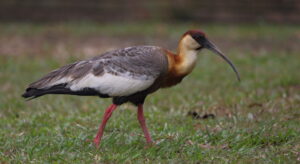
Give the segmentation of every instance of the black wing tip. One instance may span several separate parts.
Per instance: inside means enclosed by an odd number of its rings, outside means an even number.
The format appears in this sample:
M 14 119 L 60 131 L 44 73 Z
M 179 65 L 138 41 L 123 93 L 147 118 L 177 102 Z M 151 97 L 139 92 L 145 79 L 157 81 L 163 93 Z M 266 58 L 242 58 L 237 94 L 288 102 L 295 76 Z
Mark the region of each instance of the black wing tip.
M 83 88 L 82 90 L 78 91 L 73 91 L 66 87 L 67 84 L 59 84 L 46 89 L 42 89 L 32 88 L 30 87 L 26 89 L 25 94 L 24 92 L 21 96 L 27 100 L 25 101 L 28 101 L 39 97 L 48 94 L 66 94 L 71 95 L 88 96 L 98 96 L 103 98 L 107 98 L 110 97 L 109 95 L 100 93 L 96 90 L 92 88 Z
M 21 95 L 23 98 L 28 98 L 32 96 L 29 94 L 30 90 L 28 87 L 25 92 Z
M 26 101 L 32 100 L 33 99 L 39 97 L 37 94 L 37 89 L 31 88 L 27 88 L 25 92 L 25 94 L 24 92 L 21 96 L 26 99 Z

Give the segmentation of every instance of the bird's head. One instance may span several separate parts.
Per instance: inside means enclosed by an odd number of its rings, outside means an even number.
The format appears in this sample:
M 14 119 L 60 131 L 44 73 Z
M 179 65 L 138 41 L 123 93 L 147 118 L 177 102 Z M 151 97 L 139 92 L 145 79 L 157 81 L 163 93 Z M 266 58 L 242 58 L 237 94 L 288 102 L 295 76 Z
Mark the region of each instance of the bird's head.
M 218 49 L 216 45 L 209 40 L 207 38 L 206 34 L 203 32 L 199 30 L 190 30 L 185 33 L 184 34 L 181 40 L 182 44 L 189 50 L 198 52 L 203 49 L 207 49 L 211 51 L 224 59 L 232 68 L 236 75 L 238 80 L 240 81 L 240 77 L 238 72 L 237 70 L 231 61 Z

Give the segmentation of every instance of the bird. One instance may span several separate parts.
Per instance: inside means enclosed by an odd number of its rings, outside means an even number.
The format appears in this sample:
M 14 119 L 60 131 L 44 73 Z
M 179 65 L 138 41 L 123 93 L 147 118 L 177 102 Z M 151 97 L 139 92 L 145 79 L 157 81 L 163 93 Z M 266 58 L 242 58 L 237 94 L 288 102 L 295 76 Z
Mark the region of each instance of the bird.
M 231 66 L 238 80 L 240 80 L 240 75 L 233 63 L 221 52 L 213 42 L 209 40 L 204 32 L 198 29 L 193 30 L 189 30 L 181 36 L 176 53 L 164 48 L 157 46 L 151 46 L 145 45 L 129 47 L 110 51 L 94 57 L 72 63 L 57 69 L 47 74 L 38 80 L 30 84 L 22 96 L 28 100 L 34 99 L 49 94 L 62 94 L 84 96 L 97 96 L 101 98 L 112 98 L 112 103 L 105 111 L 97 133 L 93 141 L 97 148 L 101 141 L 105 127 L 113 112 L 121 105 L 125 103 L 130 103 L 137 107 L 137 118 L 144 134 L 147 143 L 153 143 L 152 139 L 146 124 L 143 106 L 145 100 L 147 96 L 162 88 L 167 88 L 179 84 L 186 76 L 192 72 L 196 64 L 199 52 L 203 49 L 208 49 L 222 58 Z

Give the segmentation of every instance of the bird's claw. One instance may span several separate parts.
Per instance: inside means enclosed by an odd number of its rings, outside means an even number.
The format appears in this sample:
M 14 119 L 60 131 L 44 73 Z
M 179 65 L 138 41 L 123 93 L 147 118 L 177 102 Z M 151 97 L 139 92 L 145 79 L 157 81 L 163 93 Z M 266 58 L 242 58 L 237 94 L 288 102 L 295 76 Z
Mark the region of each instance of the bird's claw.
M 100 140 L 97 138 L 96 137 L 93 141 L 94 145 L 95 143 L 96 148 L 99 148 Z

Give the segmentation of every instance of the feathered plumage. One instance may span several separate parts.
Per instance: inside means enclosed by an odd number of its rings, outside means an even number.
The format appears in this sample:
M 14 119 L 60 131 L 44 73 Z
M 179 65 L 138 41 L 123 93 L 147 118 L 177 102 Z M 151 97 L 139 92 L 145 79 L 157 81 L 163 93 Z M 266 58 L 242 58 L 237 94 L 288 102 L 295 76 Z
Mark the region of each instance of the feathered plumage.
M 239 80 L 238 73 L 234 66 L 213 43 L 208 40 L 203 32 L 196 30 L 190 30 L 184 34 L 180 40 L 177 54 L 162 48 L 153 46 L 136 46 L 108 52 L 93 58 L 76 62 L 62 67 L 51 72 L 39 80 L 30 84 L 26 91 L 22 96 L 25 98 L 31 99 L 50 94 L 65 94 L 85 96 L 99 96 L 103 98 L 111 97 L 114 103 L 106 109 L 103 119 L 98 131 L 97 135 L 94 140 L 95 145 L 99 145 L 106 123 L 118 105 L 128 102 L 130 102 L 138 106 L 138 119 L 143 130 L 146 139 L 148 143 L 153 142 L 146 126 L 143 111 L 143 104 L 147 95 L 161 88 L 169 87 L 177 84 L 194 69 L 197 59 L 197 54 L 201 49 L 206 48 L 220 56 L 228 62 L 235 72 Z
M 136 47 L 129 47 L 124 49 L 108 52 L 93 58 L 73 63 L 60 68 L 51 72 L 39 80 L 30 84 L 23 96 L 26 98 L 35 98 L 47 94 L 61 94 L 84 95 L 92 95 L 90 96 L 98 95 L 101 97 L 120 97 L 129 96 L 138 92 L 144 91 L 154 84 L 159 77 L 167 73 L 168 69 L 167 59 L 162 48 L 151 46 L 138 46 Z

